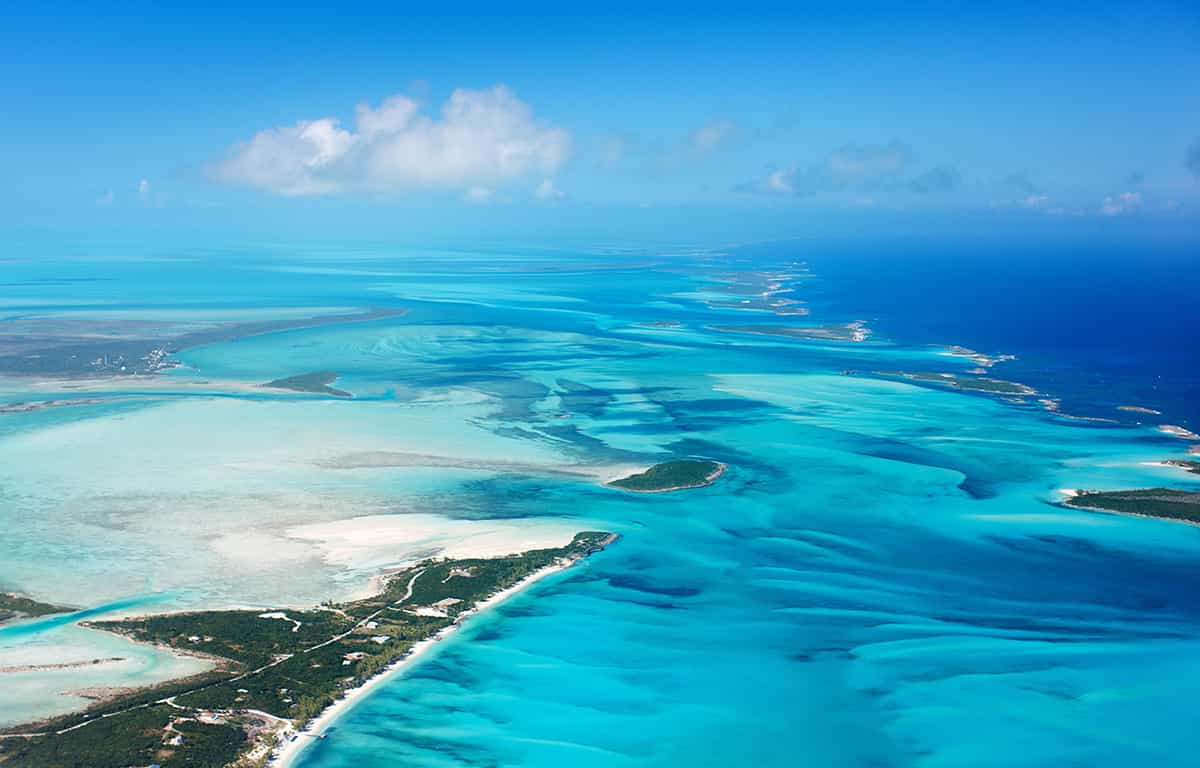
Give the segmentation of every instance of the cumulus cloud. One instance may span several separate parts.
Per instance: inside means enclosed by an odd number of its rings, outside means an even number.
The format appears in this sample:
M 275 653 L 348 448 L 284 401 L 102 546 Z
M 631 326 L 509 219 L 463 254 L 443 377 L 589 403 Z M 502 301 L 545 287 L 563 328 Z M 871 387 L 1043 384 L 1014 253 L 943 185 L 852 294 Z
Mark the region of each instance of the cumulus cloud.
M 454 90 L 437 117 L 423 114 L 420 103 L 404 95 L 391 96 L 377 107 L 358 104 L 353 131 L 342 127 L 338 118 L 326 117 L 263 130 L 233 147 L 210 171 L 217 181 L 254 187 L 285 195 L 318 195 L 354 191 L 382 192 L 420 188 L 483 189 L 534 174 L 553 175 L 566 162 L 572 145 L 567 131 L 536 119 L 530 106 L 503 85 L 486 90 Z
M 807 168 L 775 169 L 758 179 L 740 185 L 737 190 L 761 194 L 804 197 L 846 189 L 871 189 L 895 184 L 901 180 L 909 160 L 909 152 L 906 146 L 897 141 L 886 145 L 847 145 L 833 151 L 822 161 Z
M 1200 139 L 1197 139 L 1188 149 L 1185 155 L 1184 165 L 1194 175 L 1200 178 Z
M 145 179 L 141 179 L 137 186 L 137 191 L 139 198 L 143 201 L 148 201 L 151 193 L 151 185 L 149 181 Z
M 563 199 L 565 195 L 554 183 L 552 179 L 546 178 L 536 188 L 534 193 L 536 198 L 543 201 L 553 201 Z
M 1134 192 L 1125 192 L 1118 195 L 1106 197 L 1100 207 L 1099 214 L 1103 216 L 1118 216 L 1136 212 L 1141 206 L 1142 201 L 1140 193 Z

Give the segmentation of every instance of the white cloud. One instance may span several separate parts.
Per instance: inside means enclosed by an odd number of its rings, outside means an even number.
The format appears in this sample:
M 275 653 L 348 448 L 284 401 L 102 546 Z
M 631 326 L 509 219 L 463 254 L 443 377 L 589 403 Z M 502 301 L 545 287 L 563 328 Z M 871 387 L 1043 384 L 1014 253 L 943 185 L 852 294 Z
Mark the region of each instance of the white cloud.
M 865 191 L 900 182 L 906 169 L 910 154 L 906 146 L 897 141 L 886 145 L 847 145 L 833 151 L 820 162 L 805 168 L 795 167 L 770 171 L 765 176 L 740 185 L 738 190 L 768 195 L 804 197 L 848 189 Z M 940 174 L 939 178 L 930 177 L 930 182 L 939 181 L 941 187 L 947 187 L 946 180 L 957 173 L 951 169 L 934 169 Z M 953 187 L 957 177 L 948 185 Z
M 535 190 L 535 197 L 540 200 L 547 201 L 561 200 L 566 195 L 554 184 L 553 180 L 547 178 L 540 183 Z
M 1141 194 L 1136 192 L 1127 192 L 1114 196 L 1106 197 L 1100 207 L 1099 212 L 1101 216 L 1117 216 L 1136 212 L 1141 206 Z
M 712 120 L 693 131 L 690 140 L 693 151 L 698 155 L 705 155 L 716 149 L 723 142 L 734 135 L 737 126 L 730 120 Z
M 768 174 L 763 181 L 763 191 L 769 193 L 785 195 L 790 195 L 795 194 L 794 180 L 796 173 L 782 170 L 776 170 Z
M 1032 194 L 1019 201 L 1018 206 L 1025 208 L 1037 209 L 1045 207 L 1049 202 L 1049 197 L 1044 194 Z
M 138 197 L 143 201 L 148 201 L 150 197 L 152 189 L 149 181 L 145 179 L 142 179 L 137 186 Z
M 537 173 L 553 174 L 565 163 L 572 145 L 567 131 L 535 119 L 531 108 L 503 85 L 486 90 L 454 90 L 437 117 L 421 114 L 420 104 L 405 95 L 391 96 L 376 108 L 361 103 L 356 109 L 355 131 L 342 128 L 338 119 L 329 117 L 263 130 L 247 141 L 235 145 L 210 173 L 218 181 L 255 187 L 286 195 L 313 195 L 357 191 L 379 192 L 428 187 L 480 189 Z
M 485 187 L 475 186 L 469 188 L 464 194 L 464 199 L 470 202 L 479 203 L 485 203 L 490 202 L 493 197 L 493 191 Z

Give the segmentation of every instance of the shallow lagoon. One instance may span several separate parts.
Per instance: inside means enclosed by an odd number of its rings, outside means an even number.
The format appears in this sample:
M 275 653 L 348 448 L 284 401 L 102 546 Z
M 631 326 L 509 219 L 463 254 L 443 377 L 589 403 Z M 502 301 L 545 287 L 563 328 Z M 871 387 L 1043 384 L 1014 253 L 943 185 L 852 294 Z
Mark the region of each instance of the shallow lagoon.
M 757 321 L 762 314 L 712 307 L 688 297 L 712 290 L 710 254 L 673 261 L 668 268 L 589 271 L 530 254 L 536 268 L 517 270 L 459 254 L 455 267 L 390 268 L 382 255 L 361 271 L 320 263 L 285 273 L 279 293 L 307 307 L 394 302 L 411 310 L 404 318 L 273 334 L 189 351 L 177 376 L 253 384 L 314 369 L 336 369 L 354 401 L 232 388 L 221 397 L 183 395 L 71 410 L 71 417 L 28 414 L 1 438 L 3 515 L 33 521 L 0 579 L 61 600 L 112 573 L 115 586 L 88 599 L 157 592 L 177 604 L 296 602 L 363 587 L 369 574 L 440 543 L 434 535 L 361 551 L 293 533 L 364 515 L 413 514 L 414 530 L 442 518 L 448 533 L 483 536 L 510 520 L 522 536 L 601 526 L 624 534 L 617 546 L 474 622 L 435 655 L 364 701 L 301 758 L 302 765 L 629 765 L 1008 765 L 1018 743 L 1023 765 L 1186 765 L 1194 751 L 1186 694 L 1200 682 L 1200 579 L 1192 565 L 1200 548 L 1200 528 L 1052 507 L 1059 488 L 1198 483 L 1185 474 L 1143 464 L 1180 453 L 1186 444 L 1145 430 L 1065 421 L 1037 408 L 837 371 L 902 368 L 959 371 L 969 364 L 921 347 L 823 344 L 709 333 L 706 324 Z M 723 460 L 731 469 L 713 487 L 657 496 L 626 494 L 562 470 L 639 466 L 680 454 Z M 469 457 L 481 466 L 333 468 L 320 463 L 338 455 L 373 451 Z M 240 282 L 231 304 L 245 304 L 250 289 Z M 670 319 L 679 329 L 633 327 Z M 970 338 L 925 339 L 925 343 L 971 343 Z

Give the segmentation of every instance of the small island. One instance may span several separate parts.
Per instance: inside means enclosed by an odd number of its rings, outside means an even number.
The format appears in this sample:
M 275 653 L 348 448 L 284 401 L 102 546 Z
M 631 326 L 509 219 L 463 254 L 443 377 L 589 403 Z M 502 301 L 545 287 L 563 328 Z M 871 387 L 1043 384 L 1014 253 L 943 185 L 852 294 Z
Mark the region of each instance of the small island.
M 1191 473 L 1200 475 L 1200 460 L 1167 460 L 1161 463 L 1165 466 L 1178 468 Z
M 1191 440 L 1200 440 L 1200 435 L 1182 426 L 1165 424 L 1167 425 L 1158 425 L 1158 430 L 1163 433 L 1180 439 Z
M 322 370 L 278 379 L 259 385 L 266 388 L 285 389 L 300 392 L 329 395 L 334 397 L 347 398 L 352 397 L 352 393 L 329 386 L 338 379 L 339 375 L 336 371 Z
M 1161 411 L 1146 407 L 1133 405 L 1123 405 L 1117 407 L 1117 410 L 1150 415 L 1161 415 Z
M 727 469 L 725 464 L 709 460 L 675 460 L 657 464 L 642 472 L 610 481 L 606 484 L 627 491 L 645 493 L 658 493 L 697 488 L 711 485 Z
M 215 610 L 91 622 L 84 625 L 210 660 L 214 667 L 197 675 L 141 689 L 114 689 L 87 710 L 34 724 L 0 730 L 0 765 L 45 768 L 68 766 L 107 768 L 157 764 L 167 768 L 216 768 L 284 763 L 310 738 L 324 738 L 323 726 L 336 710 L 364 693 L 386 672 L 398 669 L 478 610 L 505 599 L 539 578 L 568 567 L 612 544 L 617 534 L 595 531 L 578 533 L 566 546 L 492 558 L 426 560 L 389 575 L 379 595 L 345 603 L 327 602 L 311 609 Z
M 711 325 L 705 327 L 716 331 L 773 336 L 813 341 L 853 342 L 858 343 L 866 341 L 870 336 L 870 331 L 862 320 L 849 323 L 833 323 L 822 325 L 768 325 L 764 324 L 744 325 Z
M 919 383 L 941 385 L 955 389 L 995 395 L 1030 396 L 1038 394 L 1036 390 L 1024 384 L 1000 379 L 984 377 L 976 377 L 939 372 L 873 371 L 876 376 L 895 378 L 901 378 Z
M 1096 510 L 1200 524 L 1200 492 L 1185 491 L 1165 488 L 1109 491 L 1077 491 L 1063 502 L 1069 507 Z

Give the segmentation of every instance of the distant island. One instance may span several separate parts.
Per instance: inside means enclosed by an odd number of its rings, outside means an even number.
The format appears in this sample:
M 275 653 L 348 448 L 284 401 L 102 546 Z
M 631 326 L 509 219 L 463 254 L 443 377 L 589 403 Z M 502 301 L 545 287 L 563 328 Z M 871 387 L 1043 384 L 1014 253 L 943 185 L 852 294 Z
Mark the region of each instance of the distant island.
M 1181 426 L 1168 424 L 1158 426 L 1158 430 L 1163 433 L 1178 438 L 1188 440 L 1200 440 L 1200 435 L 1197 434 Z
M 873 371 L 873 375 L 892 378 L 901 378 L 921 383 L 935 384 L 962 390 L 998 395 L 1027 396 L 1037 394 L 1036 390 L 1026 385 L 1015 382 L 993 378 L 968 376 L 949 373 L 935 372 Z
M 1169 467 L 1179 468 L 1194 474 L 1200 474 L 1200 461 L 1196 460 L 1167 460 L 1161 463 Z
M 1117 407 L 1117 410 L 1152 415 L 1161 415 L 1161 411 L 1146 407 L 1133 405 L 1123 405 Z
M 354 396 L 349 392 L 328 386 L 336 381 L 339 375 L 336 371 L 324 370 L 278 379 L 259 385 L 266 388 L 284 389 L 301 392 L 330 395 L 335 397 L 350 398 Z
M 999 363 L 1015 360 L 1015 356 L 1010 354 L 988 355 L 960 345 L 952 345 L 948 346 L 934 345 L 943 349 L 942 354 L 954 357 L 966 358 L 972 361 L 976 367 L 975 372 L 983 371 Z
M 217 610 L 92 622 L 88 626 L 215 662 L 209 672 L 151 687 L 111 691 L 88 710 L 32 725 L 0 730 L 0 764 L 33 768 L 72 766 L 107 768 L 157 764 L 166 767 L 262 766 L 269 761 L 286 762 L 308 738 L 323 738 L 322 725 L 338 707 L 364 693 L 386 671 L 395 670 L 455 628 L 462 619 L 529 584 L 607 547 L 618 537 L 608 532 L 581 532 L 566 546 L 494 558 L 427 560 L 388 576 L 381 593 L 365 599 L 304 610 Z
M 1109 491 L 1077 491 L 1063 502 L 1069 507 L 1098 510 L 1200 524 L 1200 492 L 1194 492 L 1163 488 Z
M 675 460 L 657 464 L 644 471 L 607 482 L 610 486 L 633 492 L 650 493 L 658 493 L 703 487 L 711 484 L 727 469 L 723 463 L 706 460 Z
M 822 325 L 771 325 L 763 324 L 741 325 L 711 325 L 706 327 L 711 330 L 792 338 L 797 339 L 818 341 L 863 342 L 869 338 L 871 332 L 862 321 L 847 323 L 834 323 Z

